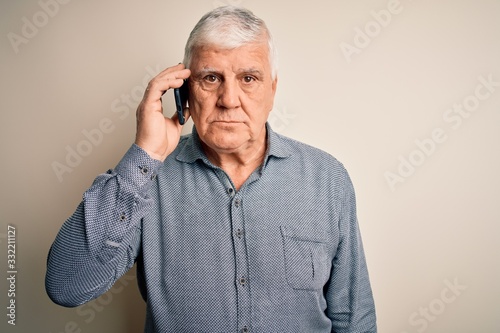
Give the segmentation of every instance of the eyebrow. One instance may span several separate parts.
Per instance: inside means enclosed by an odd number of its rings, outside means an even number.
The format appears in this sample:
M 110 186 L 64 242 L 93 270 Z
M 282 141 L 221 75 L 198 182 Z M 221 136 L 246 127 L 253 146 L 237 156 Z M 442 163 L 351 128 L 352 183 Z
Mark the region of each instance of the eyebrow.
M 222 73 L 218 70 L 214 68 L 206 67 L 192 73 L 194 77 L 198 78 L 199 79 L 203 78 L 206 75 L 210 74 L 214 74 L 221 75 Z
M 264 74 L 261 70 L 251 67 L 253 68 L 243 68 L 239 69 L 237 73 L 240 74 L 253 74 L 257 76 L 262 77 L 264 76 Z
M 263 76 L 263 72 L 260 70 L 256 68 L 252 67 L 248 68 L 241 68 L 237 70 L 236 74 L 253 74 Z M 223 75 L 222 71 L 219 70 L 214 68 L 206 67 L 201 69 L 195 73 L 199 76 L 201 76 L 205 74 L 218 74 Z
M 201 74 L 210 73 L 219 73 L 219 71 L 217 69 L 208 67 L 206 67 L 201 69 L 197 72 Z

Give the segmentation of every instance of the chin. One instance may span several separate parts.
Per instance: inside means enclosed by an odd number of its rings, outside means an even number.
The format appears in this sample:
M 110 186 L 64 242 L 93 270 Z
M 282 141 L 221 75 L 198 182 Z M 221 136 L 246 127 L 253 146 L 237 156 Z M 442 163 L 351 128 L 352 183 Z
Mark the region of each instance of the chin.
M 245 145 L 245 143 L 249 141 L 247 137 L 243 136 L 239 133 L 219 133 L 209 138 L 205 142 L 209 147 L 217 151 L 229 152 L 238 150 L 241 147 Z
M 214 145 L 218 150 L 229 151 L 227 152 L 236 150 L 242 146 L 247 141 L 239 138 L 229 138 L 225 137 L 218 140 L 214 142 Z

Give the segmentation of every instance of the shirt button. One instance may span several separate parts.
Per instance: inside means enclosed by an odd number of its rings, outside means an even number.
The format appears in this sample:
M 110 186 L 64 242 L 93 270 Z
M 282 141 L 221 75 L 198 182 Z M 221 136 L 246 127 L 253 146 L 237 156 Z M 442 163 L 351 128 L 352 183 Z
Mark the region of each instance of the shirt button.
M 239 229 L 237 229 L 236 233 L 235 233 L 238 238 L 241 238 L 242 237 L 244 233 L 243 230 Z
M 241 330 L 242 333 L 248 333 L 249 331 L 248 327 L 246 326 L 244 326 Z
M 244 276 L 240 278 L 239 281 L 240 285 L 245 286 L 245 285 L 247 282 L 246 278 Z
M 240 199 L 236 199 L 234 203 L 237 208 L 241 205 L 241 200 Z
M 149 171 L 147 167 L 140 167 L 142 174 L 146 175 L 148 172 Z
M 125 213 L 122 213 L 120 216 L 120 221 L 125 221 L 126 217 Z
M 234 190 L 234 189 L 230 187 L 230 188 L 227 189 L 228 194 L 233 194 Z

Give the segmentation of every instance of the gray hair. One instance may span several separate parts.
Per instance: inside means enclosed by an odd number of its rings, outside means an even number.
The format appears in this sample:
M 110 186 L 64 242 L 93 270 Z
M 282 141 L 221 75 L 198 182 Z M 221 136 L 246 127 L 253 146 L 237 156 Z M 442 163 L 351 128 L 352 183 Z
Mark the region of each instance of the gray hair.
M 232 49 L 240 47 L 245 44 L 259 42 L 267 39 L 270 66 L 273 80 L 276 76 L 277 72 L 276 49 L 271 35 L 264 21 L 256 16 L 249 10 L 240 7 L 232 6 L 224 6 L 215 9 L 203 16 L 193 29 L 186 43 L 184 58 L 184 64 L 188 69 L 191 64 L 193 53 L 197 47 L 208 45 L 214 45 L 226 49 Z

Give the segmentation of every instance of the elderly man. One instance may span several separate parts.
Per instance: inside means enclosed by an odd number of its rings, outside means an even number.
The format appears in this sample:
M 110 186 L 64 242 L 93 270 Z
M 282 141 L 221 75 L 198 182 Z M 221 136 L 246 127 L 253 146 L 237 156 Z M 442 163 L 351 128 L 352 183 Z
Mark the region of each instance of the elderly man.
M 247 10 L 234 7 L 221 7 L 205 15 L 195 27 L 187 42 L 184 63 L 164 70 L 150 82 L 137 111 L 137 132 L 135 142 L 115 168 L 97 177 L 75 212 L 63 225 L 49 253 L 46 286 L 50 298 L 63 306 L 77 306 L 97 297 L 108 290 L 114 282 L 137 262 L 139 288 L 147 304 L 145 332 L 281 332 L 376 332 L 375 309 L 356 216 L 354 191 L 346 170 L 338 161 L 326 153 L 275 133 L 266 122 L 272 108 L 277 82 L 274 45 L 264 22 Z M 181 126 L 176 116 L 164 118 L 161 97 L 167 90 L 180 87 L 186 79 L 189 87 L 187 115 L 194 121 L 193 134 L 181 137 Z

